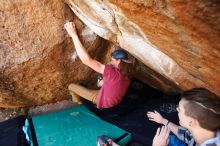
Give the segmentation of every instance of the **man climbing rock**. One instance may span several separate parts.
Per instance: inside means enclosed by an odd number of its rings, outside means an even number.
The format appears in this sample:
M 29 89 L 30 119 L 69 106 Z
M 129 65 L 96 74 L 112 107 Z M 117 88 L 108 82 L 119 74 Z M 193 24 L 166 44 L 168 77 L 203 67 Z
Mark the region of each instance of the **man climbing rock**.
M 128 54 L 121 48 L 116 46 L 116 50 L 112 52 L 112 55 L 110 63 L 105 65 L 96 60 L 92 59 L 80 41 L 76 31 L 75 24 L 72 22 L 67 22 L 64 26 L 66 30 L 72 39 L 75 46 L 76 51 L 79 57 L 83 63 L 91 68 L 95 71 L 101 74 L 102 74 L 104 83 L 103 84 L 100 90 L 94 90 L 88 89 L 80 85 L 74 84 L 74 83 L 69 85 L 69 90 L 72 96 L 73 101 L 78 102 L 79 100 L 79 96 L 91 101 L 97 104 L 97 108 L 109 108 L 114 106 L 120 103 L 122 100 L 130 84 L 132 76 L 134 69 L 134 61 L 129 60 Z

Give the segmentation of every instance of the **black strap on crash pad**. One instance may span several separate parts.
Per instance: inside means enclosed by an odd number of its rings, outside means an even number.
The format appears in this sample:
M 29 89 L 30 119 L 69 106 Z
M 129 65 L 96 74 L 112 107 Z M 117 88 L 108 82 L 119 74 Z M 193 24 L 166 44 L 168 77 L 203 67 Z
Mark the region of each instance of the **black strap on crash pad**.
M 36 135 L 33 123 L 32 118 L 28 118 L 28 120 L 30 127 L 31 134 L 33 143 L 34 146 L 38 146 L 37 138 Z

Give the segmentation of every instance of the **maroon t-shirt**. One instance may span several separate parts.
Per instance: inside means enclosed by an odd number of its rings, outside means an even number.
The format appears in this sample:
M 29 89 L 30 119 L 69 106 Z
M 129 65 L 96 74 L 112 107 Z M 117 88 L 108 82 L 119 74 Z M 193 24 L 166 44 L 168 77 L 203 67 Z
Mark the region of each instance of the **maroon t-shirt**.
M 131 81 L 123 76 L 121 70 L 110 65 L 105 65 L 105 67 L 103 75 L 103 79 L 104 83 L 102 86 L 96 99 L 97 107 L 98 108 L 109 108 L 114 106 L 121 102 L 129 86 Z

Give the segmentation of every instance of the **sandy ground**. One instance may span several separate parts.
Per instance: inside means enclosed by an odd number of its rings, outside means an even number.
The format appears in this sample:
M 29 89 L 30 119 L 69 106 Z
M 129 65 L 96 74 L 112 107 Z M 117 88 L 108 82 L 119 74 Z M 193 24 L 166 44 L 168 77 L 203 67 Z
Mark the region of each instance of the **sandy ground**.
M 29 117 L 41 114 L 43 114 L 51 112 L 58 111 L 60 110 L 69 108 L 78 105 L 74 103 L 73 104 L 72 100 L 68 99 L 70 100 L 64 100 L 56 103 L 48 104 L 41 106 L 39 106 L 29 109 L 28 114 L 28 116 L 31 116 Z
M 25 115 L 32 116 L 46 113 L 60 110 L 72 107 L 73 106 L 77 106 L 69 99 L 67 100 L 65 100 L 54 103 L 44 105 L 40 106 L 33 107 L 29 109 L 22 108 L 18 109 L 6 109 L 0 108 L 0 122 L 13 118 L 19 115 Z
M 6 120 L 10 119 L 19 115 L 21 115 L 25 114 L 25 109 L 6 109 L 0 108 L 0 122 L 2 122 Z

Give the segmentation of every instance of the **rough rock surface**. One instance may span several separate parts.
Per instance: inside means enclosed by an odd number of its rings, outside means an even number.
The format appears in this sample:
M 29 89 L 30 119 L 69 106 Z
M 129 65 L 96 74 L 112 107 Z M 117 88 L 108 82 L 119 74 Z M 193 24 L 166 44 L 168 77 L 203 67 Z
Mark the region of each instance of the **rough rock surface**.
M 219 1 L 213 0 L 209 1 L 199 0 L 192 1 L 188 0 L 182 1 L 184 0 L 145 0 L 130 0 L 122 1 L 116 0 L 102 1 L 96 0 L 92 1 L 88 0 L 84 0 L 80 1 L 76 0 L 67 0 L 67 2 L 77 16 L 89 27 L 100 36 L 119 44 L 136 57 L 147 66 L 175 84 L 183 90 L 192 88 L 193 87 L 204 87 L 209 89 L 216 93 L 220 94 L 220 38 L 220 5 Z
M 74 53 L 74 46 L 63 30 L 63 25 L 66 20 L 72 20 L 76 23 L 78 32 L 83 43 L 88 50 L 91 56 L 105 63 L 107 62 L 113 45 L 108 40 L 114 43 L 119 44 L 139 60 L 139 69 L 135 76 L 154 87 L 164 91 L 173 93 L 194 87 L 205 87 L 220 95 L 220 5 L 218 1 L 213 0 L 209 1 L 201 0 L 190 1 L 174 0 L 128 0 L 124 1 L 112 0 L 107 1 L 93 0 L 66 0 L 65 2 L 61 0 L 46 0 L 40 1 L 18 0 L 9 1 L 5 0 L 0 0 L 0 107 L 8 107 L 12 108 L 36 105 L 39 105 L 64 99 L 68 94 L 67 87 L 70 82 L 80 82 L 85 84 L 94 83 L 95 73 L 90 69 L 81 63 Z
M 39 1 L 19 0 L 11 1 L 0 0 L 0 5 L 0 62 L 0 107 L 13 107 L 11 108 L 26 106 L 38 105 L 63 99 L 68 95 L 67 87 L 70 82 L 82 82 L 90 79 L 95 75 L 93 71 L 87 67 L 83 65 L 79 59 L 74 60 L 72 57 L 74 50 L 71 39 L 68 39 L 63 30 L 63 25 L 66 20 L 70 20 L 75 17 L 67 5 L 60 0 L 52 1 L 49 0 Z M 82 41 L 92 54 L 93 57 L 99 57 L 95 54 L 100 54 L 98 51 L 104 46 L 106 41 L 96 35 L 89 29 L 82 24 L 78 19 L 74 19 L 78 27 Z

